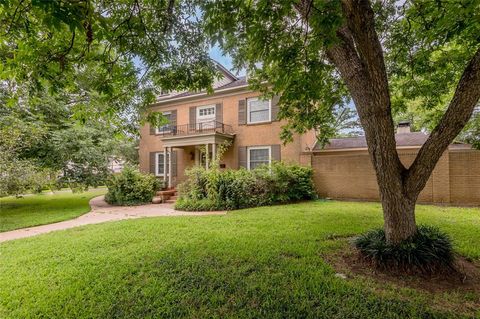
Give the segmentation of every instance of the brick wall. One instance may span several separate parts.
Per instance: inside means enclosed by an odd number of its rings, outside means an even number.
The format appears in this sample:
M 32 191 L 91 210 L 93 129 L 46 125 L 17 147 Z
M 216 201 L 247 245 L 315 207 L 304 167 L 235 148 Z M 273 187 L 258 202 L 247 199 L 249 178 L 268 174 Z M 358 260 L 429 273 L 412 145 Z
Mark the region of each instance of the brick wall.
M 460 151 L 450 151 L 450 190 L 451 202 L 458 204 L 468 203 L 480 205 L 480 151 L 468 150 L 464 150 Z
M 322 197 L 345 199 L 370 200 L 379 201 L 378 186 L 373 168 L 367 150 L 357 150 L 355 151 L 326 151 L 314 153 L 311 159 L 311 164 L 315 172 L 314 178 L 318 194 Z M 459 150 L 454 149 L 445 152 L 437 164 L 431 176 L 419 197 L 419 202 L 428 203 L 449 203 L 463 205 L 480 205 L 480 151 L 463 149 Z M 400 149 L 399 154 L 402 163 L 407 167 L 411 165 L 417 153 L 418 149 Z

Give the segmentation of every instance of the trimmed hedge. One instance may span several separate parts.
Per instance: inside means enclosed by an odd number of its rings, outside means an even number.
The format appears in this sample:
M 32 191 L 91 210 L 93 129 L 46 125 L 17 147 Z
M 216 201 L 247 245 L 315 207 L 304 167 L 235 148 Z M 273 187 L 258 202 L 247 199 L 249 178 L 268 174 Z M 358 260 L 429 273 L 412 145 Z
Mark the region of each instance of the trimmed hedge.
M 107 182 L 108 192 L 105 196 L 105 201 L 113 205 L 136 205 L 150 203 L 157 190 L 161 187 L 161 182 L 154 176 L 150 174 L 144 174 L 135 169 L 128 167 L 123 169 L 121 173 L 113 175 Z
M 175 205 L 175 209 L 191 211 L 227 210 L 291 202 L 312 199 L 316 197 L 313 181 L 313 170 L 308 167 L 278 162 L 274 162 L 269 166 L 265 165 L 250 171 L 244 169 L 236 170 L 221 170 L 213 168 L 208 171 L 198 166 L 187 171 L 187 180 L 178 187 L 180 196 Z

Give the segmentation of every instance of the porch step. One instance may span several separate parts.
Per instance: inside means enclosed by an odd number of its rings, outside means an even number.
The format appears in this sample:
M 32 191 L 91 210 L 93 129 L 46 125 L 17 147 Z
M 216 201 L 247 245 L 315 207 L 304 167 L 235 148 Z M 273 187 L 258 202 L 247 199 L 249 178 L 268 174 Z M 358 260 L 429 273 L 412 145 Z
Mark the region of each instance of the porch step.
M 170 190 L 157 191 L 157 196 L 163 196 L 168 195 L 166 196 L 171 196 L 175 195 L 176 191 L 176 189 L 168 189 Z
M 163 203 L 175 203 L 175 202 L 177 198 L 177 193 L 176 189 L 172 188 L 174 189 L 169 189 L 161 191 L 156 191 L 156 196 L 152 199 L 152 203 L 156 204 Z

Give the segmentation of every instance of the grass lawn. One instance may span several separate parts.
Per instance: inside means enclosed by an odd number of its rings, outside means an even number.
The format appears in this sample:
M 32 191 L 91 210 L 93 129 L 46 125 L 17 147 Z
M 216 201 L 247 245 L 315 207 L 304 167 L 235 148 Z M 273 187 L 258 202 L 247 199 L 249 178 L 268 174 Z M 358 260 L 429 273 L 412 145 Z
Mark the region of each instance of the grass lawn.
M 88 203 L 91 198 L 106 193 L 106 189 L 98 189 L 87 192 L 73 194 L 69 191 L 61 191 L 54 194 L 49 194 L 45 193 L 33 195 L 28 195 L 21 198 L 10 197 L 0 198 L 0 232 L 2 232 L 27 227 L 52 223 L 74 218 L 87 212 L 90 210 Z
M 454 292 L 432 293 L 377 283 L 365 278 L 348 279 L 336 278 L 334 269 L 323 258 L 347 247 L 346 237 L 382 225 L 380 204 L 318 201 L 293 205 L 266 207 L 232 212 L 224 216 L 180 217 L 149 218 L 92 225 L 0 244 L 0 318 L 230 318 L 443 318 L 480 315 L 478 307 L 480 296 L 474 293 L 466 294 Z M 480 209 L 443 208 L 427 206 L 418 206 L 418 222 L 439 225 L 453 237 L 458 252 L 476 261 L 480 260 Z

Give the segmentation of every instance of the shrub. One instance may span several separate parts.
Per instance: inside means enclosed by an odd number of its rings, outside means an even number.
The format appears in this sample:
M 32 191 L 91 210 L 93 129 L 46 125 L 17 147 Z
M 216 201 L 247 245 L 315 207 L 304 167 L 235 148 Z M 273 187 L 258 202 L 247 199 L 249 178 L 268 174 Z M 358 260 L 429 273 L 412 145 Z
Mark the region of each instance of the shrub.
M 175 206 L 176 209 L 186 211 L 210 211 L 221 210 L 221 208 L 218 208 L 214 202 L 206 198 L 202 199 L 195 200 L 187 198 L 179 198 L 176 203 Z
M 452 268 L 454 257 L 452 245 L 449 236 L 435 227 L 422 225 L 418 227 L 417 234 L 397 245 L 387 244 L 384 229 L 376 229 L 368 232 L 358 237 L 354 240 L 354 244 L 361 254 L 379 267 L 385 269 L 400 270 L 410 272 L 433 273 L 443 268 Z
M 178 187 L 180 196 L 176 209 L 193 210 L 201 210 L 203 205 L 209 206 L 207 210 L 227 210 L 303 200 L 316 198 L 312 177 L 313 173 L 311 168 L 294 165 L 289 165 L 277 161 L 269 166 L 265 165 L 250 171 L 244 169 L 236 170 L 220 170 L 212 167 L 209 171 L 197 166 L 187 171 L 187 180 Z M 208 205 L 203 202 L 199 205 L 193 202 L 208 200 Z
M 137 170 L 130 167 L 125 167 L 121 173 L 111 176 L 107 182 L 108 192 L 105 196 L 105 199 L 108 203 L 116 205 L 134 205 L 147 203 L 151 202 L 153 197 L 160 186 L 160 181 L 154 176 L 150 174 L 142 174 Z

